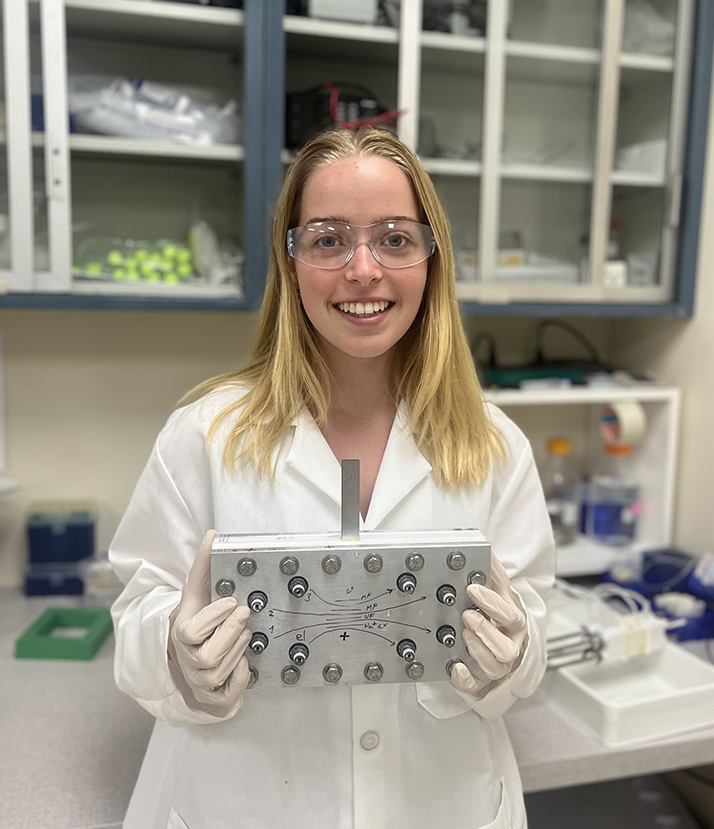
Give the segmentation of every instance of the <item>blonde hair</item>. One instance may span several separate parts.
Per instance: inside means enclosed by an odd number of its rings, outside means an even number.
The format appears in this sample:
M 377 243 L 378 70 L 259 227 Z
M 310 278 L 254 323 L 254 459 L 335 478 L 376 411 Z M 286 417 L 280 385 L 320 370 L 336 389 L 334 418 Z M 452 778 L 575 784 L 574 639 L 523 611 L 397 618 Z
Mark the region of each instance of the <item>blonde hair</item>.
M 449 488 L 484 482 L 496 457 L 506 458 L 505 441 L 487 413 L 459 316 L 455 288 L 453 256 L 447 220 L 431 181 L 413 152 L 387 131 L 366 128 L 358 131 L 336 130 L 319 135 L 302 149 L 287 172 L 272 224 L 269 271 L 258 333 L 249 363 L 241 369 L 212 378 L 193 389 L 180 402 L 180 406 L 192 402 L 220 387 L 235 384 L 249 390 L 217 415 L 210 428 L 208 441 L 227 418 L 236 415 L 224 448 L 224 462 L 228 468 L 253 461 L 260 475 L 274 477 L 277 454 L 273 457 L 298 413 L 307 406 L 320 426 L 326 421 L 330 405 L 331 376 L 320 350 L 317 335 L 303 309 L 290 268 L 286 245 L 287 231 L 300 223 L 302 193 L 311 173 L 331 163 L 355 156 L 376 156 L 390 160 L 406 173 L 423 214 L 420 218 L 432 228 L 437 249 L 429 261 L 426 285 L 421 307 L 411 327 L 393 349 L 392 378 L 397 400 L 405 400 L 410 426 L 418 446 L 432 466 L 436 483 Z

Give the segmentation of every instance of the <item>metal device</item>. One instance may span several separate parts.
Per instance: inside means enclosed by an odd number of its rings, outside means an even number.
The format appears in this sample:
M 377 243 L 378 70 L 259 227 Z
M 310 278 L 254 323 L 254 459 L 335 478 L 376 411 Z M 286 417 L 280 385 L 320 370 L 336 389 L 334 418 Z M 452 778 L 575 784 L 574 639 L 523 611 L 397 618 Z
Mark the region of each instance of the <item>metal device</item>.
M 212 599 L 234 595 L 240 604 L 252 608 L 248 625 L 254 635 L 246 653 L 251 671 L 251 687 L 276 688 L 447 680 L 455 663 L 464 661 L 475 676 L 484 677 L 478 665 L 469 655 L 461 637 L 463 611 L 473 606 L 466 591 L 469 583 L 490 585 L 491 547 L 478 529 L 359 532 L 359 460 L 342 461 L 342 532 L 322 534 L 222 535 L 215 537 L 211 552 Z

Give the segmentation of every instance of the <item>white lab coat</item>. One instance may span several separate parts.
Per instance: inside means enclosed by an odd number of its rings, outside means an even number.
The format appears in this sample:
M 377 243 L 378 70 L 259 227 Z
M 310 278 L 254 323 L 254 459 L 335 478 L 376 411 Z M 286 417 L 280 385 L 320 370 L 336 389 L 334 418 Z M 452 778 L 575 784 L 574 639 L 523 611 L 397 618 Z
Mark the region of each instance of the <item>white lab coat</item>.
M 511 452 L 507 464 L 499 463 L 484 486 L 449 492 L 434 485 L 430 465 L 417 449 L 401 407 L 395 418 L 363 528 L 393 530 L 480 528 L 505 568 L 528 618 L 528 643 L 519 667 L 478 702 L 465 700 L 446 682 L 304 689 L 276 692 L 246 691 L 241 709 L 225 721 L 187 707 L 166 664 L 169 618 L 204 534 L 212 527 L 223 533 L 329 532 L 340 528 L 340 465 L 307 411 L 294 421 L 279 456 L 275 483 L 258 479 L 251 470 L 229 473 L 222 462 L 225 428 L 206 451 L 206 431 L 213 418 L 237 393 L 225 389 L 174 413 L 160 435 L 113 542 L 109 557 L 126 588 L 113 607 L 116 635 L 115 675 L 118 686 L 158 718 L 124 825 L 125 829 L 437 829 L 523 829 L 526 825 L 519 774 L 501 715 L 515 700 L 533 693 L 544 671 L 544 597 L 553 581 L 554 551 L 550 525 L 529 443 L 517 427 L 493 406 L 491 416 L 504 433 Z

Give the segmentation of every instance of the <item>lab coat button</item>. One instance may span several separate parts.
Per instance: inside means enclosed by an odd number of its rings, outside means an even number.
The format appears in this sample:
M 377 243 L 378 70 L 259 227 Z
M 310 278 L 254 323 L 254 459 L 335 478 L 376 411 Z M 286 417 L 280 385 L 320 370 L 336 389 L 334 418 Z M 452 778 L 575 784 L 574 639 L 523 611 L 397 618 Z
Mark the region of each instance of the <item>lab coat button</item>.
M 366 751 L 370 751 L 374 749 L 379 745 L 380 739 L 378 734 L 373 731 L 367 731 L 360 737 L 360 746 Z

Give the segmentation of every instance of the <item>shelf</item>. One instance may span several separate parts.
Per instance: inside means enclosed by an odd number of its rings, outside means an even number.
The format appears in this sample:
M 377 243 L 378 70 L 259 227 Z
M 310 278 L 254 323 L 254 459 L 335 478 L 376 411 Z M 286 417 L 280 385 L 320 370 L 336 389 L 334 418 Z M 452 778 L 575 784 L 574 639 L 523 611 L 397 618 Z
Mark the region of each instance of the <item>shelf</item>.
M 613 170 L 611 174 L 611 181 L 613 185 L 620 186 L 636 187 L 655 188 L 664 188 L 666 183 L 664 178 L 661 174 L 644 171 Z
M 506 46 L 506 56 L 511 57 L 522 57 L 536 60 L 590 65 L 595 66 L 600 64 L 600 51 L 596 49 L 563 46 L 520 41 L 507 41 Z
M 479 37 L 458 36 L 435 32 L 422 32 L 420 38 L 422 49 L 422 54 L 421 58 L 423 69 L 430 72 L 442 72 L 464 74 L 483 73 L 486 39 Z
M 375 62 L 396 64 L 398 57 L 398 31 L 392 27 L 321 20 L 301 16 L 285 15 L 283 19 L 283 29 L 286 34 L 288 58 L 295 57 L 343 62 L 348 61 L 358 61 L 362 64 Z
M 118 297 L 131 297 L 135 298 L 148 297 L 170 299 L 203 299 L 207 300 L 224 299 L 244 300 L 243 293 L 234 286 L 183 284 L 167 286 L 161 283 L 139 282 L 124 283 L 112 281 L 105 282 L 90 280 L 82 280 L 74 279 L 72 289 L 74 295 L 91 296 Z
M 441 175 L 471 177 L 477 177 L 481 175 L 482 169 L 482 165 L 480 161 L 440 158 L 425 158 L 421 159 L 424 169 L 431 175 Z
M 576 386 L 564 389 L 522 390 L 510 389 L 495 391 L 484 391 L 485 400 L 501 407 L 511 406 L 558 405 L 577 405 L 596 404 L 605 405 L 616 402 L 625 402 L 635 400 L 642 402 L 664 402 L 671 401 L 679 395 L 679 390 L 671 387 L 654 385 L 650 383 L 637 382 L 630 386 Z
M 242 51 L 244 16 L 240 10 L 217 8 L 159 0 L 64 0 L 68 35 L 113 40 L 238 51 Z M 39 14 L 39 0 L 31 0 L 31 20 L 36 24 Z
M 570 167 L 550 165 L 503 163 L 500 168 L 500 177 L 508 179 L 520 179 L 542 181 L 574 183 L 592 183 L 592 169 L 585 167 Z
M 585 536 L 579 535 L 572 544 L 561 547 L 556 547 L 556 577 L 576 577 L 602 574 L 611 568 L 615 563 L 642 548 L 642 546 L 630 545 L 623 547 L 612 547 L 600 544 Z M 656 545 L 645 545 L 650 548 Z
M 655 72 L 672 73 L 674 70 L 674 59 L 669 56 L 660 56 L 632 53 L 622 53 L 620 57 L 620 66 L 624 69 L 632 69 Z

